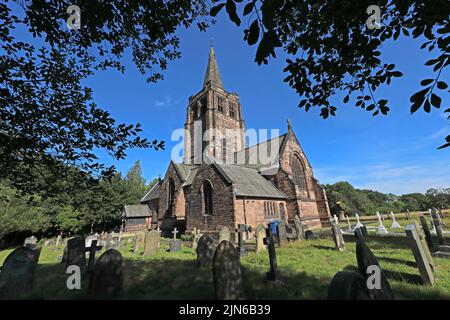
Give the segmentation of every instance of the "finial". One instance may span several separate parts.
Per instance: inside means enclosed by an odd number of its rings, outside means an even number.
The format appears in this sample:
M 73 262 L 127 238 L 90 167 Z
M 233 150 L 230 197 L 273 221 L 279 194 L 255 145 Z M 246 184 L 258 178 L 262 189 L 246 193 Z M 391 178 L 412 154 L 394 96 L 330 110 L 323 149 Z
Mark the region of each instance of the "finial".
M 214 38 L 212 36 L 210 39 L 210 47 L 213 47 L 214 42 Z
M 287 120 L 288 130 L 292 130 L 291 121 L 289 118 Z

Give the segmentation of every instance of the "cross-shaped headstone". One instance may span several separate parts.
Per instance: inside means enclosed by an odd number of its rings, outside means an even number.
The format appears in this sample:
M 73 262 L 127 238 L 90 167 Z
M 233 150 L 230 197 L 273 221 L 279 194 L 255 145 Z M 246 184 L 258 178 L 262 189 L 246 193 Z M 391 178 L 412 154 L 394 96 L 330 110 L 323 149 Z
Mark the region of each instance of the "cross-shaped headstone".
M 247 255 L 247 252 L 243 244 L 243 233 L 246 232 L 247 227 L 243 224 L 239 224 L 237 229 L 238 235 L 238 252 L 241 258 L 242 257 Z
M 267 279 L 270 281 L 275 281 L 275 283 L 280 285 L 283 284 L 283 280 L 280 272 L 278 268 L 277 263 L 275 245 L 275 241 L 272 232 L 270 228 L 266 228 L 266 237 L 264 240 L 264 244 L 267 246 L 269 255 L 270 270 L 267 274 Z
M 102 248 L 102 246 L 97 246 L 97 240 L 92 240 L 91 245 L 90 247 L 86 247 L 86 252 L 89 252 L 89 258 L 87 268 L 88 272 L 92 271 L 93 266 L 94 268 L 95 257 L 96 251 L 100 251 Z
M 174 231 L 172 231 L 173 236 L 173 240 L 176 240 L 177 236 L 176 238 L 177 233 L 179 233 L 179 230 L 178 232 L 176 227 L 175 226 Z

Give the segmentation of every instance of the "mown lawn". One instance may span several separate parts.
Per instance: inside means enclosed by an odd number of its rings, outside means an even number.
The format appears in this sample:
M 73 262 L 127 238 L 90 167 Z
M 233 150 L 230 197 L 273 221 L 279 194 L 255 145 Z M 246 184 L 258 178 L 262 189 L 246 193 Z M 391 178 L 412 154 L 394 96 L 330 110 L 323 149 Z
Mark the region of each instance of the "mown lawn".
M 285 247 L 277 249 L 278 265 L 285 279 L 285 286 L 277 287 L 265 280 L 265 275 L 269 268 L 268 253 L 251 253 L 246 257 L 241 259 L 245 290 L 248 298 L 253 299 L 326 299 L 328 286 L 335 273 L 342 270 L 356 270 L 355 242 L 347 242 L 345 252 L 334 251 L 334 242 L 330 239 L 319 239 L 307 241 L 290 243 Z M 197 270 L 196 263 L 196 256 L 191 248 L 183 247 L 182 251 L 177 253 L 161 252 L 149 258 L 131 254 L 131 245 L 127 244 L 125 248 L 120 249 L 124 257 L 125 269 L 125 277 L 124 290 L 121 298 L 126 299 L 213 299 L 214 295 L 211 270 Z M 391 284 L 397 299 L 450 299 L 450 259 L 434 258 L 437 267 L 435 287 L 423 286 L 412 254 L 404 240 L 369 239 L 367 243 L 376 255 Z M 23 298 L 40 299 L 87 299 L 86 291 L 87 279 L 83 279 L 82 290 L 67 290 L 66 285 L 67 276 L 63 266 L 57 262 L 63 247 L 53 250 L 44 246 L 36 273 L 34 289 Z M 11 250 L 0 251 L 0 265 L 4 259 Z M 168 244 L 162 243 L 161 250 L 165 249 Z

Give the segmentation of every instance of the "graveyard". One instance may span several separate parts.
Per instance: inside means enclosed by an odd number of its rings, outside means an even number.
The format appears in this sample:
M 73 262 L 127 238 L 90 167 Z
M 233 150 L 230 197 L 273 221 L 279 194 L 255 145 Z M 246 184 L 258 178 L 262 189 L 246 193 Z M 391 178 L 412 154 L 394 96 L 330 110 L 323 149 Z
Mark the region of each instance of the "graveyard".
M 121 259 L 121 278 L 123 274 L 123 284 L 114 299 L 214 299 L 216 282 L 239 287 L 238 299 L 327 299 L 329 287 L 335 274 L 340 271 L 357 272 L 358 266 L 356 251 L 355 235 L 345 230 L 349 227 L 345 221 L 339 221 L 337 231 L 341 231 L 346 245 L 338 251 L 330 227 L 313 231 L 315 236 L 299 241 L 291 241 L 276 245 L 276 262 L 281 283 L 268 280 L 267 273 L 271 269 L 269 251 L 265 248 L 256 252 L 257 240 L 252 238 L 244 242 L 242 246 L 226 241 L 202 244 L 198 242 L 199 253 L 201 246 L 214 249 L 204 254 L 201 266 L 192 239 L 158 238 L 156 246 L 150 248 L 146 245 L 135 245 L 139 238 L 134 234 L 121 234 L 120 244 L 109 244 Z M 434 270 L 434 285 L 426 285 L 418 268 L 417 262 L 406 237 L 396 235 L 388 228 L 390 235 L 378 235 L 372 230 L 377 223 L 362 220 L 369 230 L 369 234 L 365 236 L 365 242 L 377 259 L 396 299 L 450 299 L 450 258 L 433 256 Z M 40 254 L 31 289 L 15 297 L 21 299 L 89 299 L 89 276 L 81 277 L 81 290 L 68 290 L 67 283 L 66 264 L 60 262 L 64 253 L 64 240 L 56 244 L 48 240 L 42 239 L 36 244 L 40 246 Z M 395 231 L 399 234 L 405 233 L 404 227 L 419 221 L 418 217 L 404 218 L 398 217 L 396 221 L 403 227 Z M 240 273 L 237 284 L 227 277 L 228 271 L 221 268 L 239 270 L 240 259 Z M 0 251 L 0 265 L 4 264 L 6 258 L 15 248 Z M 214 266 L 209 263 L 215 250 L 225 252 L 221 259 L 214 258 Z M 444 226 L 450 225 L 449 211 L 441 221 Z M 105 250 L 104 246 L 95 255 L 96 262 Z M 118 280 L 113 276 L 104 280 L 113 283 Z M 172 249 L 175 241 L 180 243 L 180 248 Z M 85 264 L 89 270 L 90 259 L 86 258 Z M 445 233 L 447 243 L 450 243 L 450 235 Z M 390 222 L 385 218 L 384 223 L 389 226 Z M 235 265 L 226 265 L 232 260 Z M 226 292 L 221 296 L 227 300 Z M 354 228 L 356 223 L 349 223 Z M 91 247 L 96 244 L 92 240 Z

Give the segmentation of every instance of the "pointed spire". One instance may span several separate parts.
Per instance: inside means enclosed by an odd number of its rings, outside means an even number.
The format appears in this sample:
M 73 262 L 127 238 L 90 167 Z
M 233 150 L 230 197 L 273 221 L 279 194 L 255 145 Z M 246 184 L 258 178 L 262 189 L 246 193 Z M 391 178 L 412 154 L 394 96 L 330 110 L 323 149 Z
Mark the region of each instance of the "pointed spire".
M 291 121 L 288 117 L 287 122 L 288 131 L 292 131 L 292 128 Z
M 211 43 L 209 55 L 208 65 L 207 68 L 204 81 L 204 88 L 209 81 L 213 81 L 216 85 L 222 88 L 223 88 L 223 84 L 222 83 L 221 78 L 216 60 L 214 50 L 212 43 Z

